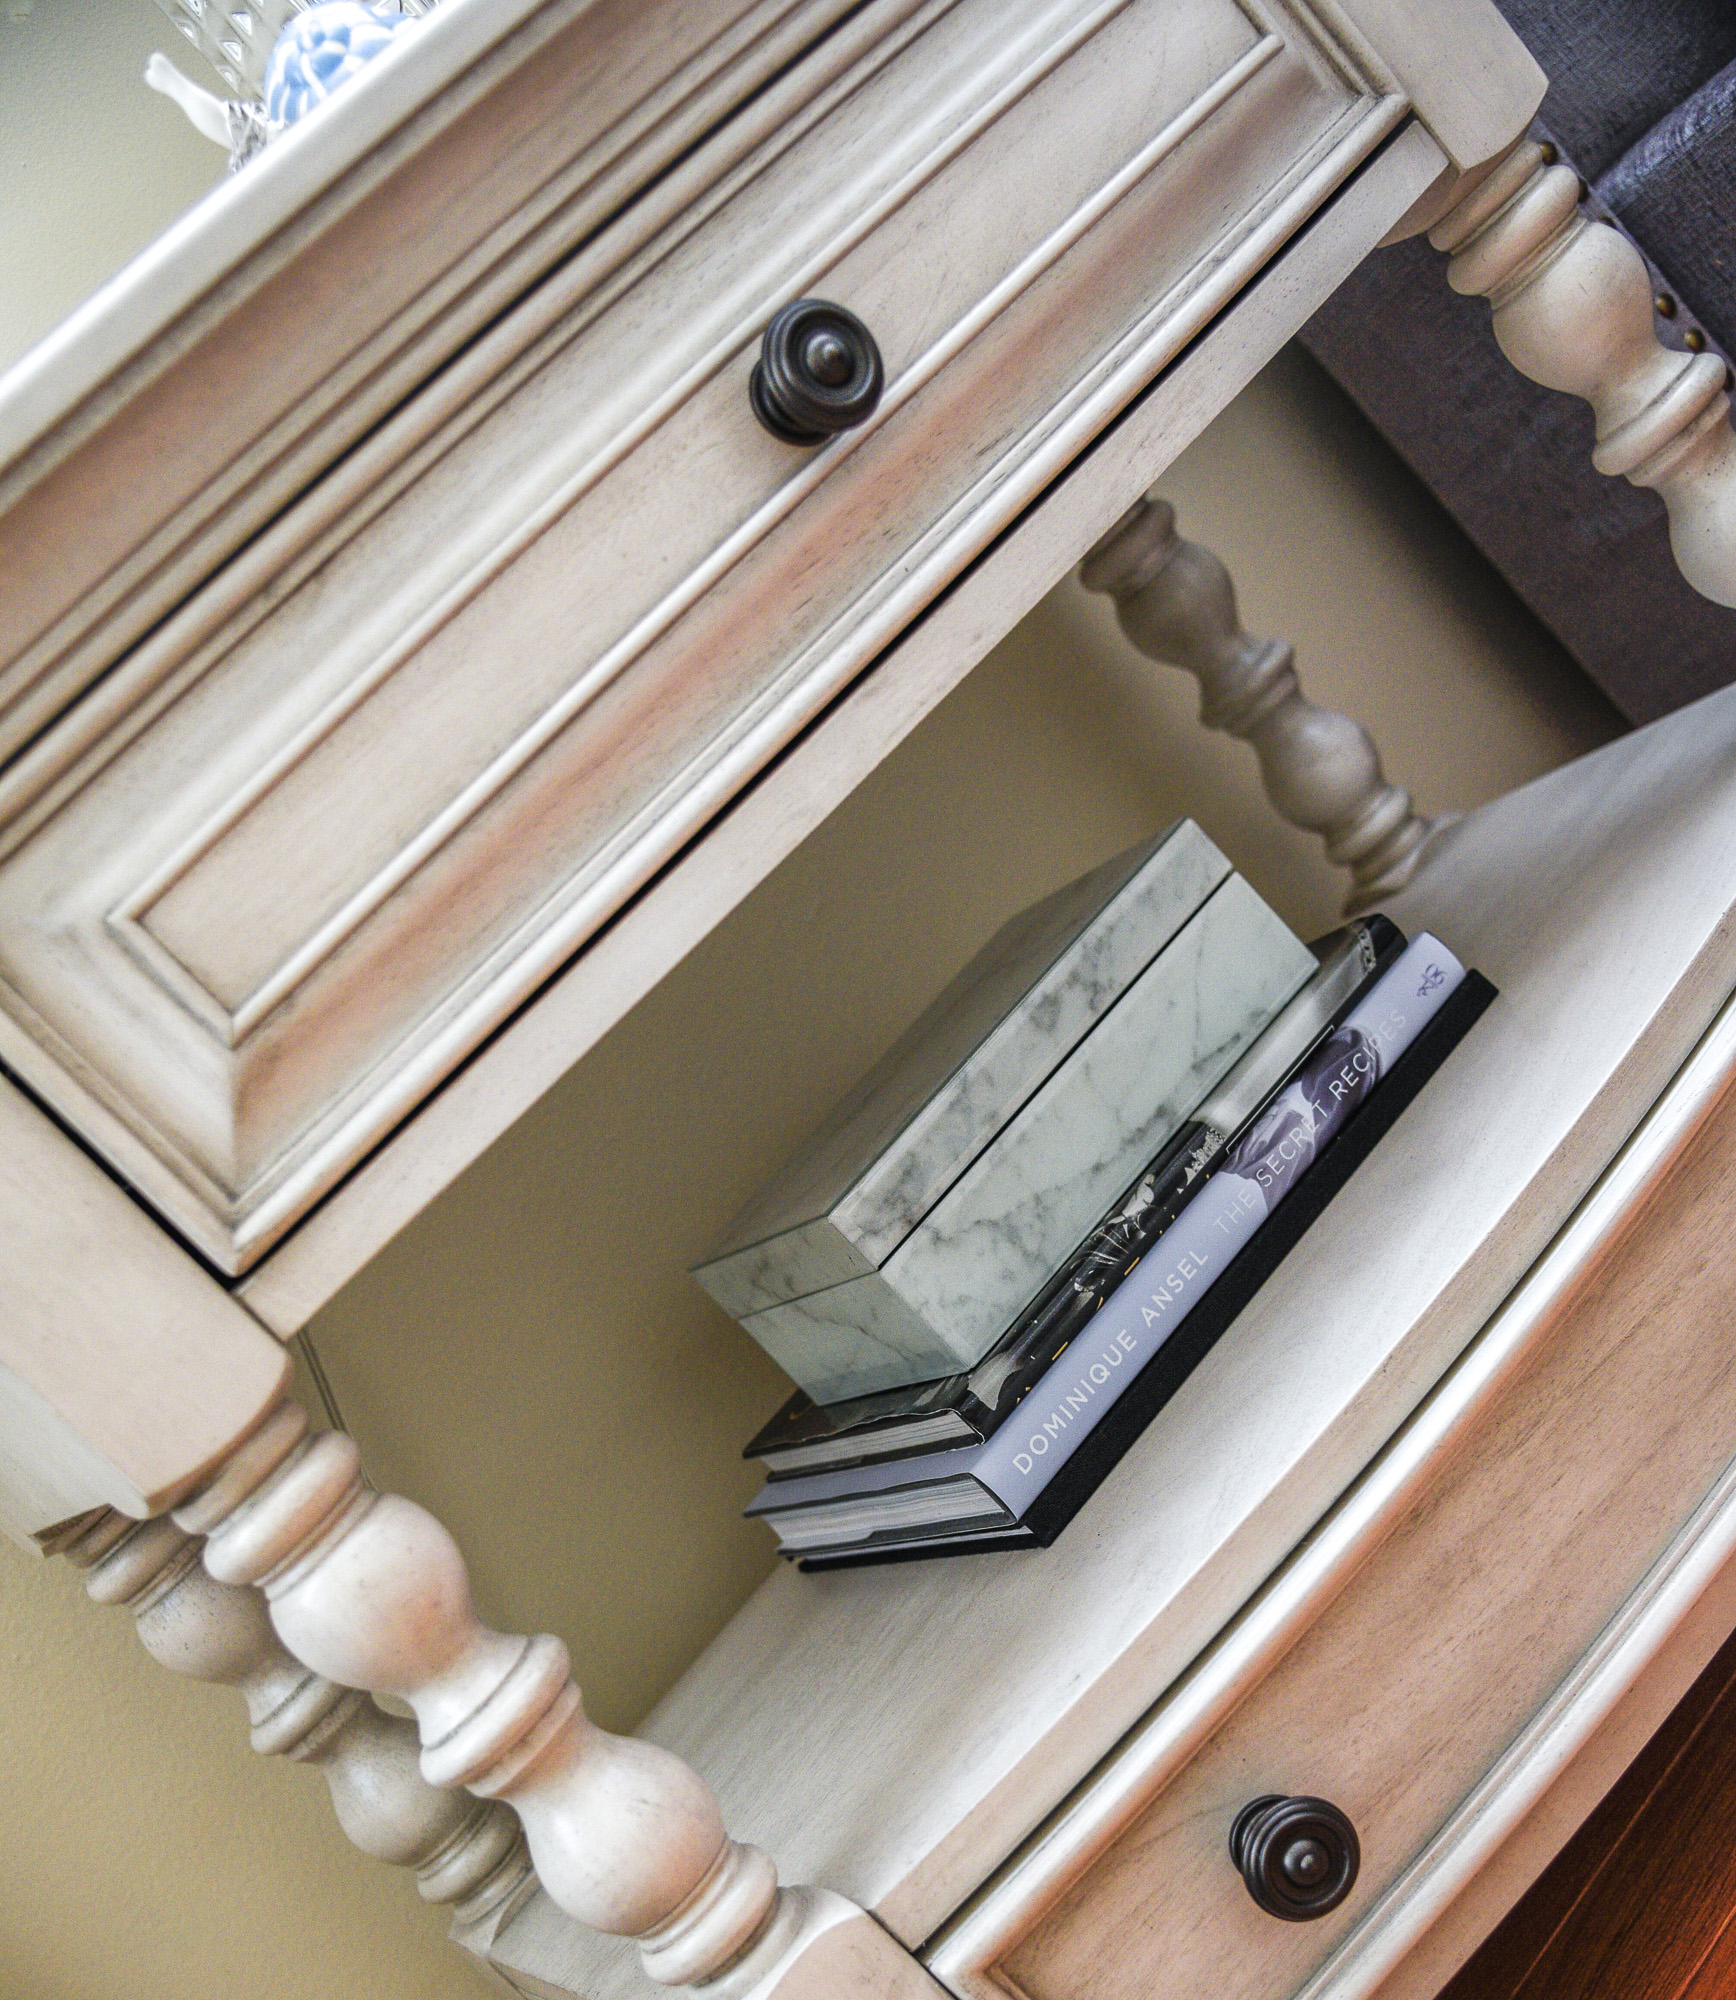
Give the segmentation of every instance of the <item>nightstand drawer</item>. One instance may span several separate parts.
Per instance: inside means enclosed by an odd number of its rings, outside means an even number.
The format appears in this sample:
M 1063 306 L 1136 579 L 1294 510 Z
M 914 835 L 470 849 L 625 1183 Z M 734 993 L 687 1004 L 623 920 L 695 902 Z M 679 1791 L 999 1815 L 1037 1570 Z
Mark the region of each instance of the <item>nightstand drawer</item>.
M 1266 1660 L 1231 1627 L 1223 1651 L 1243 1650 L 1245 1694 L 1221 1716 L 1201 1692 L 1223 1668 L 1207 1655 L 1095 1781 L 1120 1817 L 1120 1833 L 968 1991 L 1015 1991 L 1029 2000 L 1160 2000 L 1209 1992 L 1243 2000 L 1329 1992 L 1338 2000 L 1371 1990 L 1517 1815 L 1538 1771 L 1553 1771 L 1621 1672 L 1621 1650 L 1729 1529 L 1736 1507 L 1736 1359 L 1729 1344 L 1725 1251 L 1736 1200 L 1727 1030 L 1724 1092 L 1694 1134 L 1645 1181 L 1613 1168 L 1609 1182 L 1482 1337 L 1510 1359 L 1490 1366 L 1475 1347 L 1437 1395 L 1267 1593 L 1298 1608 Z M 1347 1899 L 1323 1917 L 1285 1922 L 1258 1907 L 1227 1852 L 1237 1812 L 1263 1795 L 1324 1797 L 1351 1819 L 1361 1846 L 1361 1871 Z M 1190 1748 L 1174 1719 L 1192 1704 L 1203 1721 Z M 1358 1511 L 1375 1551 L 1355 1567 Z M 1256 1632 L 1264 1615 L 1258 1600 L 1242 1622 Z
M 764 142 L 708 174 L 704 150 L 587 246 L 313 491 L 16 769 L 2 811 L 5 1054 L 224 1269 L 246 1266 L 519 1004 L 855 675 L 1239 288 L 1397 121 L 1405 106 L 1277 0 L 1059 0 L 1009 11 L 1002 0 L 886 4 L 852 21 L 850 62 L 826 42 L 779 82 Z M 868 421 L 816 449 L 781 443 L 754 420 L 747 391 L 762 329 L 781 306 L 811 294 L 840 302 L 864 321 L 884 354 L 885 394 Z

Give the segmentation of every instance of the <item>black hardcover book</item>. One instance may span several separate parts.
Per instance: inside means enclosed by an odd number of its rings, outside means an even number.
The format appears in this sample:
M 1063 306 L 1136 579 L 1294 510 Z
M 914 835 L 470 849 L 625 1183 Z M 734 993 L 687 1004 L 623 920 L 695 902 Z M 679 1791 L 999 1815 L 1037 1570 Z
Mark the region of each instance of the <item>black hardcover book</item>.
M 800 1557 L 802 1570 L 819 1570 L 1051 1545 L 1164 1405 L 1169 1400 L 1496 997 L 1494 985 L 1473 970 L 1272 1212 L 1170 1337 L 1154 1354 L 1017 1523 L 950 1534 L 942 1531 Z
M 1377 914 L 1315 943 L 1322 969 L 1081 1243 L 1069 1260 L 980 1363 L 955 1376 L 822 1406 L 798 1391 L 750 1442 L 742 1455 L 763 1461 L 774 1479 L 986 1440 L 1085 1325 L 1128 1270 L 1171 1224 L 1200 1176 L 1220 1157 L 1231 1135 L 1296 1061 L 1333 1029 L 1366 988 L 1403 950 L 1407 940 L 1391 921 Z

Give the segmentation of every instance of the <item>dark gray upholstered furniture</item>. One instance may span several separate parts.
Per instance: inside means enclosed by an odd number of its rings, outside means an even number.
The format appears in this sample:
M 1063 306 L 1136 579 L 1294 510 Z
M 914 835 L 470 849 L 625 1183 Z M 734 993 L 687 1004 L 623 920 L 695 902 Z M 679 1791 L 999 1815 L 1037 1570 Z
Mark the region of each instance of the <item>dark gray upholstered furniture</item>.
M 1659 497 L 1592 470 L 1593 416 L 1583 401 L 1533 386 L 1507 364 L 1493 340 L 1488 304 L 1449 291 L 1442 256 L 1421 237 L 1376 252 L 1307 327 L 1303 341 L 1379 425 L 1531 606 L 1630 718 L 1643 722 L 1736 678 L 1736 613 L 1699 598 L 1675 571 Z M 1497 0 L 1552 79 L 1539 126 L 1588 183 L 1593 203 L 1624 227 L 1652 263 L 1661 294 L 1677 308 L 1657 322 L 1665 344 L 1681 346 L 1702 337 L 1728 355 L 1736 348 L 1736 0 Z

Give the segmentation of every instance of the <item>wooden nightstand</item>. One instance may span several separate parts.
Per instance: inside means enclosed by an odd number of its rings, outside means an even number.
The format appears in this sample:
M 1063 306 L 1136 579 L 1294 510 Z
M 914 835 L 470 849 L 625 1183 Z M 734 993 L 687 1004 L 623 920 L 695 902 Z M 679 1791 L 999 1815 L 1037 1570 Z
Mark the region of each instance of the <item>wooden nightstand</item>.
M 303 1440 L 281 1343 L 718 922 L 1086 551 L 1384 234 L 1432 224 L 1528 329 L 1576 237 L 1520 137 L 1543 79 L 1485 0 L 953 0 L 625 6 L 451 0 L 418 34 L 237 177 L 0 384 L 0 1222 L 16 1283 L 0 1337 L 0 1505 L 16 1536 L 76 1556 L 174 1665 L 243 1679 L 365 1799 L 349 1830 L 458 1904 L 463 1937 L 525 1993 L 624 1994 L 692 1982 L 717 1995 L 1144 1994 L 1427 1991 L 1518 1892 L 1490 1863 L 1630 1689 L 1675 1690 L 1699 1663 L 1693 1606 L 1723 1580 L 1736 1395 L 1706 1337 L 1724 1195 L 1713 1141 L 1730 1064 L 1736 705 L 1718 697 L 1368 867 L 1402 924 L 1439 929 L 1503 998 L 1116 1474 L 1114 1496 L 1046 1556 L 769 1583 L 661 1708 L 640 1744 L 586 1722 L 558 1644 L 483 1633 L 451 1541 L 421 1509 L 367 1492 L 343 1439 Z M 1226 1854 L 1236 1811 L 1272 1792 L 1324 1795 L 1353 1818 L 1363 1854 L 1355 1892 L 1319 1923 L 1281 1924 L 1255 1906 Z M 1715 448 L 1699 379 L 1633 404 L 1633 356 L 1596 386 L 1699 535 Z M 1376 769 L 1308 819 L 1309 722 L 1272 749 L 1275 793 L 1354 861 L 1396 833 Z M 825 356 L 761 352 L 766 327 L 803 298 L 845 307 L 881 381 L 838 412 Z M 426 1779 L 504 1799 L 525 1817 L 541 1890 L 505 1810 L 432 1794 L 410 1766 L 407 1731 L 333 1683 L 403 1694 L 421 1717 Z

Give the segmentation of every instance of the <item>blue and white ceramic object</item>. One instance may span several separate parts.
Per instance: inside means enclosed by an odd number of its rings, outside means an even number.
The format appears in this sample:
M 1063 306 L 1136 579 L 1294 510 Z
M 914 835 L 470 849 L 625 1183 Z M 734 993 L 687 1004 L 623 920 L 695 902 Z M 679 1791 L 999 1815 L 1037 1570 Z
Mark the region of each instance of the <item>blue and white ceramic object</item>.
M 262 92 L 265 118 L 269 126 L 279 130 L 294 123 L 337 90 L 390 45 L 395 34 L 411 24 L 411 17 L 398 11 L 361 4 L 361 0 L 323 0 L 291 19 L 278 35 L 266 67 Z

